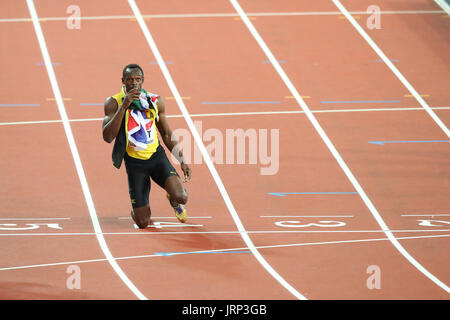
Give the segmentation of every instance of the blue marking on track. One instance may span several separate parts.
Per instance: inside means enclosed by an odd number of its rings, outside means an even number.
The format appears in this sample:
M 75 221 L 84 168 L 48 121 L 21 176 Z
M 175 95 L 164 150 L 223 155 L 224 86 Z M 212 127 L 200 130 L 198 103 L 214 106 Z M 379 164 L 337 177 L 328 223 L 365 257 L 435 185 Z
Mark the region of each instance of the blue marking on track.
M 307 195 L 317 194 L 321 195 L 338 194 L 357 194 L 357 192 L 281 192 L 279 193 L 267 193 L 270 195 L 280 196 L 282 197 L 288 195 L 296 194 Z
M 450 142 L 450 140 L 406 140 L 404 141 L 370 141 L 368 142 L 372 144 L 383 145 L 389 143 L 435 143 Z
M 32 107 L 36 106 L 40 106 L 40 104 L 0 104 L 0 107 L 23 107 L 34 106 Z

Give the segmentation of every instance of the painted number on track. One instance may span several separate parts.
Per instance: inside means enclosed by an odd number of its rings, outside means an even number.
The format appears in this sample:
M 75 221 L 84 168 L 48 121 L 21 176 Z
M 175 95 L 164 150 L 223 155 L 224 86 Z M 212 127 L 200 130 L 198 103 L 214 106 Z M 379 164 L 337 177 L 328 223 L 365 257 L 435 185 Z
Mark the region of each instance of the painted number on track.
M 446 226 L 450 225 L 450 221 L 434 220 L 417 220 L 419 223 L 419 225 L 424 226 L 437 227 Z
M 60 227 L 58 223 L 29 223 L 24 225 L 27 227 L 21 227 L 16 224 L 12 223 L 7 223 L 9 224 L 0 224 L 0 230 L 15 230 L 19 231 L 24 230 L 31 230 L 40 228 L 41 226 L 45 226 L 49 228 L 56 229 L 62 229 L 62 227 Z
M 277 221 L 279 222 L 275 222 L 275 225 L 282 227 L 294 228 L 298 228 L 317 227 L 341 227 L 346 225 L 346 223 L 339 221 L 320 221 L 317 223 L 310 223 L 302 224 L 301 221 Z

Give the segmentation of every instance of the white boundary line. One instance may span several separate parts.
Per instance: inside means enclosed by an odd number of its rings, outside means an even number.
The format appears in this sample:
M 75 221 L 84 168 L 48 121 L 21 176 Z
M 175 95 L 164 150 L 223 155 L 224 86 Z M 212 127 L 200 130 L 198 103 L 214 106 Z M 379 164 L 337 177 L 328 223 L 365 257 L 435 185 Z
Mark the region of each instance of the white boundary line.
M 386 235 L 398 251 L 421 272 L 445 291 L 450 293 L 450 289 L 447 285 L 437 278 L 426 269 L 406 251 L 403 247 L 397 240 L 389 229 L 373 204 L 357 180 L 332 143 L 323 129 L 320 125 L 311 111 L 276 59 L 247 16 L 236 0 L 229 0 L 236 10 L 247 27 L 278 73 L 291 93 L 297 101 L 320 136 L 356 190 L 359 194 L 377 222 Z M 345 9 L 341 4 L 340 9 L 346 16 L 350 20 L 360 28 L 356 22 Z M 416 98 L 420 99 L 429 108 L 423 100 L 413 88 L 409 86 L 409 91 L 414 94 Z M 379 50 L 386 63 L 392 64 L 383 53 Z M 435 113 L 430 110 L 432 115 Z M 435 118 L 440 122 L 439 118 Z
M 139 232 L 102 232 L 101 235 L 126 235 L 157 236 L 180 234 L 188 235 L 197 234 L 206 234 L 229 235 L 237 235 L 242 233 L 253 234 L 273 234 L 318 233 L 384 233 L 384 230 L 253 230 L 251 231 L 177 231 L 147 232 L 143 231 Z M 51 233 L 0 233 L 0 237 L 5 236 L 87 236 L 98 235 L 94 232 L 65 232 L 63 233 L 57 232 Z M 400 229 L 398 230 L 389 230 L 390 232 L 399 233 L 403 233 L 450 232 L 450 229 Z
M 435 217 L 446 216 L 450 216 L 450 214 L 402 214 L 404 215 L 400 215 L 403 216 L 415 217 L 426 216 Z
M 449 16 L 450 14 L 450 7 L 448 3 L 444 0 L 434 0 L 436 4 L 437 3 Z
M 140 292 L 128 278 L 117 263 L 110 251 L 103 236 L 92 198 L 81 161 L 73 135 L 65 108 L 53 68 L 49 53 L 39 21 L 33 0 L 27 0 L 28 7 L 33 23 L 40 49 L 43 56 L 46 68 L 57 105 L 62 121 L 68 142 L 85 199 L 97 238 L 99 244 L 109 263 L 121 279 L 139 299 L 146 299 L 144 295 Z
M 176 101 L 186 121 L 196 143 L 200 150 L 204 160 L 210 171 L 230 213 L 245 243 L 260 264 L 284 287 L 292 294 L 299 299 L 307 299 L 282 278 L 267 262 L 255 247 L 252 241 L 248 235 L 236 211 L 216 169 L 190 116 L 166 66 L 163 59 L 137 6 L 134 0 L 127 0 L 142 30 L 150 48 L 154 55 Z
M 347 240 L 343 240 L 320 242 L 301 243 L 278 245 L 271 245 L 261 246 L 255 247 L 258 249 L 279 248 L 288 247 L 304 246 L 315 245 L 338 244 L 349 243 L 368 242 L 383 241 L 390 240 L 387 238 L 375 238 L 371 239 Z M 30 265 L 24 266 L 8 267 L 0 268 L 0 271 L 4 271 L 13 270 L 35 268 L 52 266 L 76 264 L 98 262 L 103 262 L 108 260 L 106 259 L 91 259 L 89 260 L 81 260 L 77 261 L 63 262 L 40 264 Z M 140 259 L 145 258 L 160 257 L 164 257 L 164 255 L 158 254 L 150 254 L 148 255 L 131 256 L 123 257 L 116 257 L 115 260 Z M 199 252 L 206 253 L 210 253 L 226 251 L 247 250 L 249 248 L 229 248 L 225 249 L 203 250 L 187 252 L 185 253 L 194 253 Z M 450 234 L 445 234 L 443 235 L 415 236 L 411 237 L 399 237 L 400 240 L 418 239 L 433 238 L 450 237 Z M 172 253 L 173 256 L 182 254 L 180 253 Z
M 331 217 L 335 218 L 336 217 L 355 217 L 352 215 L 319 215 L 315 216 L 307 215 L 303 216 L 299 215 L 271 215 L 269 216 L 260 216 L 260 218 L 283 218 L 288 217 L 286 218 L 297 217 L 309 217 L 316 218 Z
M 251 112 L 241 112 L 219 113 L 191 114 L 189 115 L 192 117 L 212 117 L 217 116 L 256 115 L 299 114 L 303 114 L 306 112 L 299 110 L 293 110 L 291 111 L 273 111 Z M 325 110 L 316 110 L 310 112 L 314 113 L 335 113 L 358 112 L 370 112 L 393 111 L 424 111 L 422 107 L 416 108 L 389 108 L 367 109 L 347 109 Z M 9 122 L 0 122 L 0 126 L 17 125 L 38 124 L 57 123 L 61 123 L 63 120 L 41 120 L 37 121 L 31 121 Z M 103 118 L 83 118 L 81 119 L 69 119 L 69 122 L 79 122 L 102 121 L 105 119 Z M 434 107 L 431 109 L 440 110 L 449 110 L 450 107 Z M 181 115 L 168 115 L 165 117 L 172 118 L 181 118 L 185 116 Z
M 342 15 L 342 13 L 338 11 L 312 11 L 308 12 L 260 12 L 250 13 L 247 15 L 258 17 L 295 16 L 317 16 Z M 155 14 L 141 15 L 145 18 L 199 18 L 232 17 L 239 17 L 239 15 L 235 13 L 198 13 L 196 14 Z M 441 14 L 445 11 L 437 10 L 400 10 L 398 11 L 381 11 L 380 14 L 389 14 L 393 15 L 400 14 Z M 81 16 L 80 20 L 118 20 L 136 18 L 132 15 L 113 15 L 109 16 Z M 2 18 L 0 22 L 29 22 L 33 20 L 28 18 Z M 39 18 L 39 21 L 63 21 L 67 20 L 67 16 L 65 17 L 43 17 Z M 367 11 L 352 11 L 351 14 L 358 15 L 368 15 Z
M 401 73 L 387 57 L 384 53 L 378 46 L 369 36 L 364 30 L 356 21 L 343 5 L 341 4 L 339 0 L 331 0 L 345 16 L 353 26 L 370 46 L 378 55 L 397 77 L 406 88 L 414 97 L 436 123 L 444 132 L 450 138 L 450 130 L 446 126 L 425 101 L 420 95 Z

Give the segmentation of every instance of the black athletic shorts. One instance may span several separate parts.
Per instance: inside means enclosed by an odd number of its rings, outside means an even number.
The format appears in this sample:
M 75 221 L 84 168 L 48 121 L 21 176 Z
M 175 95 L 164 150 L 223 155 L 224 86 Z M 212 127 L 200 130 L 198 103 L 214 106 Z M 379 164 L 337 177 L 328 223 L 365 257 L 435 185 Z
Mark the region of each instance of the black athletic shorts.
M 164 189 L 165 182 L 168 177 L 172 175 L 179 176 L 167 157 L 164 148 L 159 144 L 155 153 L 147 160 L 138 159 L 131 157 L 127 154 L 125 154 L 124 159 L 128 180 L 130 198 L 133 209 L 135 208 L 149 205 L 149 196 L 151 184 L 150 182 L 150 178 L 157 183 L 160 187 Z

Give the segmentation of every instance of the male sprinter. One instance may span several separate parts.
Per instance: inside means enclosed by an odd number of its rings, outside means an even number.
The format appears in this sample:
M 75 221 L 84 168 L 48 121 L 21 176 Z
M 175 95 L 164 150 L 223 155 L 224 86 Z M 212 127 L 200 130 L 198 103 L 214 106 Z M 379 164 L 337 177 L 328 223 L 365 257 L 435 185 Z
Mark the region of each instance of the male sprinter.
M 187 219 L 187 212 L 184 205 L 187 201 L 187 193 L 179 176 L 169 161 L 156 133 L 155 124 L 165 145 L 171 152 L 178 142 L 173 136 L 166 117 L 164 101 L 158 95 L 149 93 L 142 88 L 144 77 L 142 68 L 136 64 L 129 64 L 122 71 L 122 88 L 119 93 L 107 98 L 104 105 L 105 116 L 103 122 L 103 139 L 110 144 L 115 139 L 112 155 L 113 165 L 119 169 L 123 159 L 125 163 L 132 207 L 131 215 L 138 228 L 146 228 L 150 222 L 151 212 L 149 204 L 150 178 L 155 181 L 158 185 L 166 190 L 169 201 L 174 210 L 178 220 L 184 223 Z M 181 151 L 175 155 L 180 161 L 186 183 L 191 177 L 191 169 L 184 161 Z

